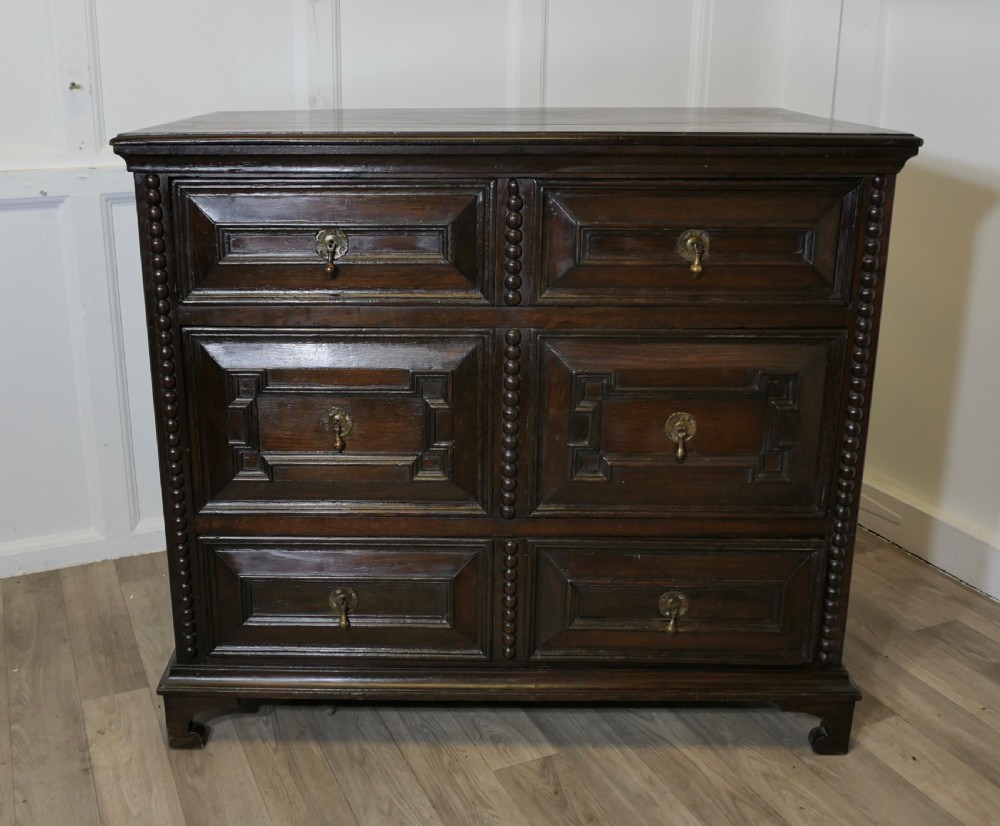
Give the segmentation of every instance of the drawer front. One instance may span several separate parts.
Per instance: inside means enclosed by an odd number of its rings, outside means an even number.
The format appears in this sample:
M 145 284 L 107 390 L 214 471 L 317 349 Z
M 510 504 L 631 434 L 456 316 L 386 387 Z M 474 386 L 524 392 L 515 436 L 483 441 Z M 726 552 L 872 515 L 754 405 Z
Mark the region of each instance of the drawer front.
M 182 295 L 189 301 L 299 302 L 304 301 L 405 303 L 424 302 L 486 303 L 490 294 L 490 244 L 493 182 L 361 184 L 298 181 L 246 180 L 235 183 L 176 183 L 175 199 L 181 234 L 181 249 L 186 251 L 182 281 Z M 321 229 L 336 229 L 346 234 L 346 250 L 336 261 L 333 277 L 326 270 L 327 261 L 317 253 L 316 234 Z
M 193 437 L 196 503 L 208 513 L 286 511 L 376 513 L 406 516 L 423 513 L 483 516 L 488 503 L 485 441 L 480 435 L 487 430 L 485 372 L 490 333 L 466 334 L 277 331 L 187 330 L 184 335 Z
M 540 447 L 533 515 L 609 516 L 727 515 L 766 519 L 781 516 L 824 515 L 831 481 L 836 392 L 845 341 L 843 334 L 779 337 L 747 336 L 667 337 L 653 334 L 629 337 L 610 335 L 540 336 Z M 686 416 L 690 431 L 679 456 L 680 443 L 668 433 L 672 423 Z
M 544 249 L 538 293 L 542 303 L 596 303 L 600 305 L 701 300 L 846 302 L 853 243 L 853 225 L 859 182 L 855 179 L 808 182 L 666 182 L 654 185 L 605 185 L 553 184 L 542 187 Z M 691 273 L 692 263 L 678 253 L 678 240 L 689 230 L 701 231 L 709 236 L 700 274 Z
M 642 542 L 566 540 L 534 542 L 535 567 L 533 605 L 534 617 L 531 660 L 599 659 L 626 662 L 642 661 L 720 663 L 796 664 L 811 661 L 813 653 L 824 543 L 776 541 L 770 543 Z
M 490 544 L 487 540 L 367 539 L 330 541 L 209 539 L 201 543 L 214 581 L 214 658 L 257 656 L 355 658 L 375 657 L 489 659 Z

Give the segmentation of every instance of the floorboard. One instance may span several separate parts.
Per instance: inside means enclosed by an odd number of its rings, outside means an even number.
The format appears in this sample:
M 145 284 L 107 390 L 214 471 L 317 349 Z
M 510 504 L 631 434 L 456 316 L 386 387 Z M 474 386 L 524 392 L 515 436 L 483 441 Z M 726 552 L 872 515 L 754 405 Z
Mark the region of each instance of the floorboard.
M 173 624 L 169 596 L 165 554 L 152 554 L 116 560 L 116 568 L 122 594 L 146 678 L 147 684 L 151 689 L 156 687 L 173 650 Z
M 443 822 L 375 708 L 355 705 L 339 707 L 333 715 L 326 709 L 313 709 L 310 715 L 311 727 L 350 805 L 359 826 L 373 826 L 390 823 L 402 826 L 442 826 Z
M 156 554 L 0 581 L 0 826 L 131 824 L 278 826 L 297 824 L 456 826 L 614 826 L 618 824 L 870 824 L 932 826 L 1000 823 L 1000 606 L 872 534 L 860 535 L 844 660 L 866 697 L 856 711 L 853 748 L 845 757 L 817 757 L 805 742 L 816 718 L 767 710 L 611 706 L 594 708 L 385 705 L 264 705 L 257 714 L 235 714 L 216 720 L 204 751 L 175 751 L 165 748 L 162 703 L 154 690 L 173 645 L 165 556 Z
M 860 733 L 858 742 L 913 787 L 920 789 L 943 810 L 963 823 L 995 824 L 1000 814 L 1000 789 L 991 783 L 984 782 L 981 775 L 937 741 L 903 719 L 895 716 Z M 948 782 L 942 783 L 940 778 L 948 778 Z
M 276 826 L 302 826 L 306 824 L 334 823 L 338 826 L 357 826 L 357 822 L 343 792 L 310 728 L 309 713 L 299 706 L 262 706 L 259 712 L 234 721 L 248 762 L 272 823 Z
M 19 826 L 49 826 L 56 823 L 71 823 L 77 826 L 101 823 L 71 646 L 67 616 L 59 572 L 48 572 L 3 581 L 10 741 L 15 822 Z
M 718 753 L 718 749 L 693 737 L 688 738 L 683 748 L 668 746 L 662 736 L 671 737 L 668 729 L 656 727 L 656 721 L 664 717 L 659 710 L 640 710 L 625 708 L 610 708 L 601 710 L 601 715 L 612 729 L 620 734 L 636 754 L 655 775 L 676 779 L 672 784 L 673 793 L 703 822 L 726 824 L 730 826 L 760 826 L 788 823 L 775 809 L 755 792 L 749 781 L 728 765 Z
M 853 811 L 836 788 L 801 771 L 803 761 L 813 759 L 807 753 L 806 736 L 815 719 L 803 717 L 790 718 L 779 712 L 766 712 L 767 719 L 782 720 L 796 727 L 798 735 L 795 748 L 778 748 L 769 725 L 756 724 L 744 710 L 715 709 L 681 711 L 675 714 L 657 714 L 647 719 L 646 724 L 656 731 L 665 744 L 684 752 L 691 748 L 710 748 L 730 771 L 752 787 L 757 795 L 790 824 L 843 824 L 852 822 Z
M 947 645 L 938 645 L 936 640 L 923 634 L 902 632 L 894 626 L 892 620 L 880 611 L 878 606 L 863 598 L 854 598 L 851 605 L 848 634 L 856 637 L 943 696 L 992 727 L 1000 738 L 1000 683 L 982 679 L 982 673 L 960 657 Z M 871 703 L 869 698 L 859 708 L 861 714 Z
M 906 670 L 860 640 L 854 639 L 848 664 L 853 670 L 855 680 L 863 692 L 877 697 L 897 715 L 933 738 L 978 772 L 982 781 L 1000 784 L 1000 745 L 980 720 Z
M 4 608 L 2 583 L 0 583 L 0 826 L 14 826 L 14 807 L 10 733 L 8 673 L 6 662 L 6 650 L 4 626 Z
M 233 824 L 237 826 L 272 826 L 272 822 L 237 732 L 237 725 L 245 725 L 245 721 L 223 718 L 213 726 L 211 747 L 200 750 L 168 750 L 169 759 L 188 826 L 217 826 L 221 824 Z
M 688 808 L 676 792 L 674 779 L 667 783 L 644 763 L 606 720 L 589 708 L 529 710 L 529 717 L 558 751 L 572 772 L 581 779 L 613 814 L 610 823 L 623 824 L 646 823 L 697 824 L 704 822 Z
M 142 665 L 114 564 L 110 561 L 69 568 L 60 571 L 80 697 L 83 701 L 131 691 L 143 687 L 145 683 Z
M 444 708 L 403 707 L 399 708 L 383 707 L 378 710 L 382 720 L 442 821 L 447 823 L 465 822 L 471 826 L 530 826 L 531 821 L 524 818 L 492 770 L 465 734 L 451 710 Z
M 523 709 L 518 707 L 461 707 L 455 710 L 455 717 L 463 731 L 493 771 L 524 763 L 555 754 L 555 750 L 529 718 Z
M 83 707 L 87 736 L 103 824 L 110 826 L 171 826 L 185 821 L 168 757 L 161 747 L 161 732 L 154 715 L 155 709 L 147 689 L 140 688 L 132 691 L 85 701 Z
M 769 737 L 778 737 L 778 743 L 802 757 L 794 770 L 805 773 L 800 781 L 810 786 L 814 777 L 839 796 L 838 808 L 852 811 L 852 815 L 844 814 L 844 823 L 889 826 L 953 826 L 959 822 L 925 795 L 918 786 L 900 782 L 900 776 L 860 743 L 867 729 L 889 718 L 879 713 L 878 721 L 854 727 L 855 740 L 847 760 L 820 761 L 809 758 L 801 739 L 801 728 L 795 725 L 795 718 L 787 715 L 767 715 L 766 721 L 758 716 L 758 722 L 765 726 Z M 862 705 L 872 702 L 869 697 Z
M 605 826 L 616 821 L 615 814 L 579 776 L 560 752 L 530 762 L 513 765 L 499 770 L 497 775 L 510 797 L 515 800 L 520 810 L 531 823 L 548 826 Z

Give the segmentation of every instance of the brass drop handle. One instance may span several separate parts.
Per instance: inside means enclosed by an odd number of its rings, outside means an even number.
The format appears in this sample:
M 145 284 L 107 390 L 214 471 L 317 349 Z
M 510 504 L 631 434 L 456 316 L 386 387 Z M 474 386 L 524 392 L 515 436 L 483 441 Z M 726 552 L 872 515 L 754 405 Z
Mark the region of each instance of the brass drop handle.
M 683 259 L 691 262 L 690 271 L 694 277 L 698 277 L 703 271 L 703 260 L 707 257 L 710 247 L 710 240 L 708 234 L 703 230 L 689 229 L 680 234 L 677 244 L 677 252 Z
M 324 428 L 334 436 L 333 447 L 338 453 L 342 453 L 346 447 L 345 437 L 353 430 L 354 421 L 350 414 L 343 407 L 333 407 L 324 412 L 321 418 Z
M 331 608 L 335 611 L 339 613 L 339 620 L 338 625 L 340 629 L 345 630 L 350 628 L 349 612 L 356 610 L 359 602 L 359 594 L 352 588 L 345 588 L 341 587 L 336 589 L 331 595 L 329 600 Z
M 343 451 L 346 446 L 346 443 L 343 438 L 342 429 L 343 431 L 342 423 L 339 419 L 335 420 L 333 425 L 334 431 L 334 448 L 338 453 Z
M 347 235 L 343 230 L 326 228 L 320 230 L 315 237 L 317 254 L 326 260 L 326 273 L 332 278 L 336 273 L 335 261 L 342 257 L 348 250 L 349 244 Z
M 667 437 L 677 443 L 675 455 L 677 462 L 683 462 L 687 456 L 687 444 L 695 435 L 697 431 L 697 422 L 691 414 L 684 412 L 678 412 L 671 415 L 665 423 L 664 430 Z
M 668 591 L 660 596 L 658 602 L 658 607 L 660 614 L 668 619 L 667 632 L 672 634 L 678 632 L 677 622 L 678 618 L 686 614 L 689 607 L 689 598 L 681 592 L 677 591 Z

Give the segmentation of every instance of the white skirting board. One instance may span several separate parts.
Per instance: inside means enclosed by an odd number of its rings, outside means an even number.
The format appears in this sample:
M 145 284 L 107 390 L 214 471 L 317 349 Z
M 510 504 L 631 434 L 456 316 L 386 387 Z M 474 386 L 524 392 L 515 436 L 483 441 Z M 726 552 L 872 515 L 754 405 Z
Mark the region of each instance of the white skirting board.
M 863 486 L 859 523 L 960 580 L 983 592 L 995 600 L 1000 600 L 1000 534 L 987 531 L 956 514 L 948 512 L 925 500 L 916 493 L 880 476 L 865 482 Z
M 0 578 L 29 574 L 99 561 L 162 551 L 165 547 L 163 520 L 150 519 L 142 522 L 128 535 L 113 538 L 95 529 L 65 532 L 33 537 L 23 541 L 11 541 L 0 543 Z

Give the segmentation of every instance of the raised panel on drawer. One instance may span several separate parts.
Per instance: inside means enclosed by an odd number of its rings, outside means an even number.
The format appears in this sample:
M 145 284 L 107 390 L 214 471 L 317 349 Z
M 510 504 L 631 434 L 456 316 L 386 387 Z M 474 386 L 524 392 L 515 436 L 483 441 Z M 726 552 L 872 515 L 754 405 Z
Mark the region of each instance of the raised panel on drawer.
M 181 280 L 183 298 L 189 301 L 259 302 L 348 302 L 411 303 L 419 302 L 484 303 L 490 299 L 490 239 L 493 183 L 488 181 L 441 183 L 414 182 L 380 183 L 250 180 L 234 182 L 178 182 L 175 186 L 176 211 L 179 217 L 180 248 L 186 252 Z M 326 273 L 326 261 L 317 254 L 315 236 L 320 229 L 339 229 L 347 234 L 348 250 L 337 262 L 334 278 Z
M 631 336 L 619 334 L 539 335 L 539 455 L 532 511 L 536 516 L 609 516 L 730 515 L 766 519 L 783 516 L 817 516 L 825 512 L 832 471 L 832 429 L 845 337 L 840 333 L 788 335 L 717 335 L 684 337 L 653 333 Z M 697 432 L 687 443 L 683 462 L 676 457 L 677 444 L 664 432 L 668 418 L 681 411 L 694 417 Z
M 812 659 L 824 544 L 820 541 L 727 542 L 630 541 L 612 540 L 537 540 L 532 542 L 535 562 L 531 660 L 581 660 L 785 664 L 803 663 Z M 660 596 L 671 592 L 683 594 L 688 602 L 685 613 L 677 617 L 674 631 L 660 608 Z
M 412 515 L 421 513 L 483 515 L 488 503 L 486 441 L 480 436 L 487 429 L 485 368 L 490 333 L 364 332 L 196 330 L 185 330 L 184 341 L 192 399 L 193 447 L 201 474 L 194 479 L 196 503 L 207 512 L 251 512 L 284 510 Z M 339 452 L 327 418 L 334 407 L 347 411 L 354 423 Z
M 538 292 L 542 303 L 648 304 L 698 300 L 846 302 L 859 181 L 853 178 L 809 181 L 670 181 L 640 184 L 608 184 L 554 183 L 541 186 L 543 251 Z M 693 276 L 690 263 L 677 252 L 678 238 L 687 230 L 702 230 L 710 237 L 701 275 Z
M 250 657 L 409 658 L 488 659 L 489 645 L 490 542 L 486 540 L 416 539 L 296 540 L 239 539 L 206 539 L 202 543 L 215 584 L 213 612 L 215 631 L 211 657 Z M 330 604 L 336 589 L 352 589 L 358 600 L 348 613 L 348 628 L 341 627 L 339 611 Z

